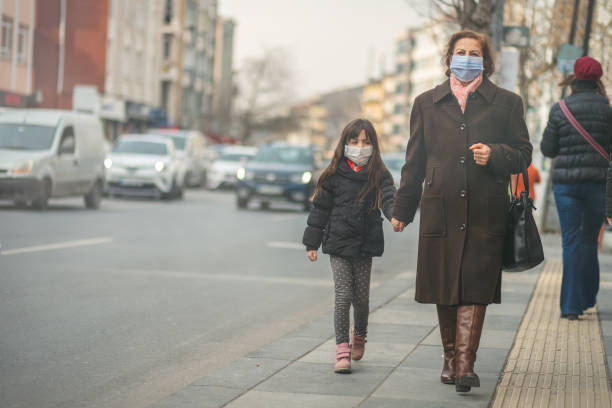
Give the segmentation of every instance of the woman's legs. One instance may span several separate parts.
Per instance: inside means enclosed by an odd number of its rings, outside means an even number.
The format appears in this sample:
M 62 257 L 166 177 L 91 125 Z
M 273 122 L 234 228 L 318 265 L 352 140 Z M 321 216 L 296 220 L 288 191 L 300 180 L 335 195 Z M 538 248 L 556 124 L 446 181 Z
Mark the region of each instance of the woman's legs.
M 605 220 L 605 185 L 585 185 L 585 191 L 584 202 L 585 210 L 583 216 L 583 227 L 581 241 L 581 258 L 584 262 L 583 267 L 583 298 L 584 302 L 582 307 L 583 311 L 596 305 L 596 298 L 599 288 L 600 271 L 598 260 L 598 236 L 602 225 Z
M 471 305 L 460 305 L 457 309 L 457 323 L 455 345 L 455 360 L 456 376 L 455 383 L 457 392 L 465 392 L 470 391 L 471 387 L 479 387 L 480 383 L 478 377 L 474 371 L 474 365 L 483 327 L 486 309 L 486 305 L 481 305 L 473 304 Z
M 437 311 L 441 337 L 444 353 L 444 361 L 441 376 L 441 382 L 447 384 L 455 384 L 455 347 L 457 318 L 457 306 L 450 306 L 437 304 Z

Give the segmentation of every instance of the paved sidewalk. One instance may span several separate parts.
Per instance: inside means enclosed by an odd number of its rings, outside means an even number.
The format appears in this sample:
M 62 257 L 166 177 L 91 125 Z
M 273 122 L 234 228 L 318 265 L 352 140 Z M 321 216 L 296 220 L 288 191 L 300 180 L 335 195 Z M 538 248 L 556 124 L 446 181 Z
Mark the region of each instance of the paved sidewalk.
M 155 404 L 153 408 L 212 407 L 245 408 L 306 407 L 327 408 L 358 407 L 371 408 L 420 407 L 469 407 L 506 406 L 525 407 L 545 393 L 537 388 L 547 389 L 549 397 L 540 406 L 599 407 L 609 403 L 608 379 L 605 362 L 605 348 L 612 354 L 612 255 L 602 255 L 602 287 L 598 304 L 603 335 L 598 335 L 599 326 L 596 311 L 589 312 L 582 321 L 568 323 L 559 319 L 557 282 L 560 271 L 560 244 L 557 237 L 545 239 L 547 263 L 531 271 L 516 274 L 504 273 L 503 279 L 502 304 L 488 306 L 476 367 L 482 385 L 465 394 L 455 393 L 454 386 L 441 384 L 439 378 L 442 362 L 442 350 L 434 305 L 422 305 L 414 302 L 414 273 L 407 272 L 373 289 L 371 295 L 371 313 L 366 353 L 362 361 L 353 363 L 353 373 L 349 375 L 334 374 L 332 370 L 335 350 L 331 312 L 236 361 Z M 567 370 L 576 370 L 578 381 L 562 373 L 563 366 Z M 559 397 L 565 383 L 569 396 L 552 398 L 554 390 Z M 590 397 L 580 393 L 589 387 L 593 390 Z M 554 330 L 564 330 L 565 337 L 560 337 Z M 561 382 L 559 375 L 565 375 L 565 382 Z

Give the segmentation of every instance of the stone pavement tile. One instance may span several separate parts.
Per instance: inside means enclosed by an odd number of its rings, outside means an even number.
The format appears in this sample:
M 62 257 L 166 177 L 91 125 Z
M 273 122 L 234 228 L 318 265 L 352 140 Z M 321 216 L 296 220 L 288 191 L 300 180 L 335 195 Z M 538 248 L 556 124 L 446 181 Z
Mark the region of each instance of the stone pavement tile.
M 486 321 L 487 316 L 494 316 L 503 315 L 518 316 L 522 317 L 523 316 L 527 306 L 527 302 L 512 303 L 510 302 L 504 302 L 500 304 L 493 304 L 488 306 L 486 311 L 485 320 Z
M 415 399 L 442 403 L 446 402 L 445 406 L 452 406 L 456 403 L 468 404 L 474 407 L 486 407 L 489 402 L 494 391 L 498 378 L 496 374 L 479 373 L 481 387 L 472 389 L 470 393 L 456 393 L 454 385 L 442 384 L 439 379 L 440 369 L 409 368 L 401 367 L 394 371 L 372 395 L 373 398 L 409 400 Z
M 303 325 L 291 332 L 286 336 L 290 337 L 310 337 L 323 339 L 333 335 L 333 313 L 327 313 L 310 322 Z
M 451 407 L 456 408 L 468 408 L 480 406 L 469 402 L 454 401 L 450 403 L 447 401 L 426 401 L 415 399 L 419 396 L 417 395 L 412 399 L 393 399 L 373 397 L 368 398 L 368 399 L 358 407 L 363 408 L 447 408 Z M 487 404 L 483 404 L 482 407 L 487 407 Z
M 502 287 L 502 295 L 501 293 L 502 304 L 507 303 L 527 303 L 531 298 L 534 288 L 534 284 L 526 284 L 504 283 Z
M 429 311 L 417 311 L 402 309 L 391 309 L 383 308 L 370 315 L 369 321 L 372 323 L 377 323 L 400 324 L 426 326 L 433 326 L 437 324 L 437 314 L 434 307 Z
M 337 374 L 333 372 L 333 364 L 322 364 L 295 362 L 256 387 L 255 390 L 260 391 L 315 394 L 344 395 L 365 398 L 392 369 L 388 367 L 368 366 L 354 366 L 352 374 Z
M 494 330 L 483 330 L 480 343 L 480 347 L 510 349 L 513 343 L 515 335 L 515 331 L 511 330 Z M 438 327 L 421 343 L 427 345 L 436 345 L 441 347 L 441 339 Z
M 307 394 L 257 391 L 253 390 L 240 397 L 226 406 L 228 408 L 285 408 L 289 407 L 312 408 L 347 408 L 356 407 L 362 399 L 361 397 Z
M 368 341 L 366 345 L 366 351 L 362 360 L 352 363 L 354 367 L 361 366 L 379 366 L 394 367 L 398 365 L 415 346 L 414 344 L 391 344 L 376 342 L 372 342 Z M 299 360 L 300 362 L 319 363 L 332 365 L 334 361 L 336 344 L 334 339 L 328 341 Z
M 497 315 L 487 319 L 485 316 L 483 331 L 491 330 L 508 330 L 516 332 L 521 322 L 522 316 Z
M 397 297 L 384 306 L 385 309 L 404 310 L 408 310 L 418 312 L 432 313 L 436 313 L 436 306 L 432 304 L 424 304 L 416 302 L 413 298 L 407 298 Z
M 419 345 L 406 359 L 400 366 L 406 368 L 425 368 L 438 370 L 438 379 L 443 363 L 443 351 L 441 346 L 437 346 Z M 507 350 L 499 348 L 490 348 L 480 347 L 477 353 L 477 359 L 475 365 L 475 369 L 477 373 L 484 373 L 499 374 L 503 369 L 507 354 Z
M 200 386 L 221 386 L 234 388 L 249 389 L 286 366 L 290 362 L 286 360 L 259 358 L 248 358 L 244 357 L 237 360 L 231 363 L 227 366 L 214 372 L 210 375 L 197 380 L 193 385 Z
M 423 338 L 427 336 L 432 329 L 432 326 L 404 325 L 377 323 L 369 323 L 368 328 L 368 340 L 385 343 L 406 344 L 418 344 Z
M 604 320 L 606 321 L 601 321 L 601 326 L 602 334 L 605 336 L 612 336 L 612 321 L 608 320 Z
M 323 339 L 319 338 L 301 337 L 296 337 L 289 335 L 280 338 L 248 354 L 247 357 L 256 358 L 267 358 L 283 360 L 293 360 L 297 359 L 308 352 L 313 349 L 321 343 Z
M 149 407 L 152 408 L 191 408 L 195 407 L 202 408 L 217 408 L 223 406 L 237 397 L 242 394 L 245 390 L 239 389 L 215 386 L 190 386 L 174 394 Z

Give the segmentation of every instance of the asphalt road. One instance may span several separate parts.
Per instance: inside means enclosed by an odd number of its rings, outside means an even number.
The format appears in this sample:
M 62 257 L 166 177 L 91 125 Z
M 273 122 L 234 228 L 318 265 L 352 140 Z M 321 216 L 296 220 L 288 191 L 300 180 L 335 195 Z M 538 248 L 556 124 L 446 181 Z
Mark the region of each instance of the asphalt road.
M 320 255 L 318 262 L 310 264 L 300 243 L 307 215 L 294 206 L 273 207 L 268 211 L 235 209 L 233 192 L 189 191 L 182 202 L 106 199 L 98 211 L 85 210 L 81 199 L 52 200 L 49 210 L 42 212 L 13 208 L 10 202 L 0 202 L 0 379 L 0 408 L 88 407 L 145 407 L 332 309 L 333 290 L 328 257 Z M 401 234 L 393 233 L 389 223 L 385 222 L 386 254 L 374 262 L 373 285 L 415 268 L 417 233 L 413 224 Z

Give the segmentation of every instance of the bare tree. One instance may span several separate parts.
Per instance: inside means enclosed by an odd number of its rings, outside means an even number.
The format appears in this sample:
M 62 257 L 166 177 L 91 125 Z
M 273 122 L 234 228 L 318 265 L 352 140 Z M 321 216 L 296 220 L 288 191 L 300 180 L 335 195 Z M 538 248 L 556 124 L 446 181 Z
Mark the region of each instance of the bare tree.
M 239 91 L 237 103 L 237 113 L 240 124 L 240 137 L 243 142 L 248 141 L 256 124 L 267 120 L 273 111 L 289 104 L 293 96 L 294 78 L 294 73 L 291 63 L 291 59 L 288 51 L 282 48 L 267 49 L 259 56 L 250 58 L 244 61 L 242 68 L 239 73 Z
M 425 9 L 422 2 L 418 2 L 414 0 L 407 0 L 408 4 L 416 10 L 420 14 L 425 15 L 433 19 L 439 20 L 454 21 L 463 29 L 468 29 L 486 34 L 491 37 L 492 35 L 492 17 L 495 9 L 500 0 L 432 0 Z

